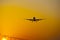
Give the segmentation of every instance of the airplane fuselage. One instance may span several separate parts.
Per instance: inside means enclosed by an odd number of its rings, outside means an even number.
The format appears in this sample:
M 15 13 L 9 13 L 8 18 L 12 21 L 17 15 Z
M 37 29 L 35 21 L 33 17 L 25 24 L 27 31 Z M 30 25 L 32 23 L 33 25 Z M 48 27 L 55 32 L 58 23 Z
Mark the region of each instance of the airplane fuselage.
M 33 21 L 36 21 L 36 19 L 37 18 L 33 17 Z

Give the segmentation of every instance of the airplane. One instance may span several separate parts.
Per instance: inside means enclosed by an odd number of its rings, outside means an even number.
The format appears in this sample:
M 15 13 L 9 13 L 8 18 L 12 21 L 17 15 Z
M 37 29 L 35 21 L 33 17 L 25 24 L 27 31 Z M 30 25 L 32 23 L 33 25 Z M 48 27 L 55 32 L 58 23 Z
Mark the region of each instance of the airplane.
M 33 19 L 25 19 L 31 21 L 33 22 L 34 21 L 40 21 L 44 19 L 36 19 L 36 17 L 33 17 Z

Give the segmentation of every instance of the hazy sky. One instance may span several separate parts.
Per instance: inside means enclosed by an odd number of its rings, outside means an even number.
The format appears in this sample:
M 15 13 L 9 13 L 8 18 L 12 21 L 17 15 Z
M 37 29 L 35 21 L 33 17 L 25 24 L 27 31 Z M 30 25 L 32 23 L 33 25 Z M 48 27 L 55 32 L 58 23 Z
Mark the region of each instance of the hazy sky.
M 56 14 L 58 9 L 57 0 L 2 0 L 1 5 L 1 10 L 2 8 L 1 15 L 1 24 L 0 22 L 1 26 L 0 32 L 1 31 L 0 33 L 3 35 L 7 35 L 14 36 L 21 38 L 32 39 L 30 40 L 37 39 L 35 40 L 40 39 L 44 38 L 45 39 L 49 37 L 50 36 L 51 36 L 57 32 L 57 22 L 58 24 L 57 20 L 57 16 L 58 18 L 57 14 Z M 36 16 L 38 18 L 46 19 L 41 21 L 42 22 L 33 23 L 24 19 L 29 18 L 35 17 L 33 16 Z

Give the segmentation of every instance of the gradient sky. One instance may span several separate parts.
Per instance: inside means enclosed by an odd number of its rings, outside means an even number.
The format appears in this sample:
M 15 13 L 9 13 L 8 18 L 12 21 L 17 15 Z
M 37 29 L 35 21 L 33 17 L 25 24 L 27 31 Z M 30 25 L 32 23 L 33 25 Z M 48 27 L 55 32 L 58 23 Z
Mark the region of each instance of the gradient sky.
M 58 7 L 57 2 L 57 0 L 3 0 L 1 3 L 1 10 L 2 8 L 1 15 L 1 20 L 0 21 L 1 21 L 0 25 L 1 23 L 0 33 L 3 35 L 8 35 L 13 37 L 14 36 L 18 37 L 19 38 L 27 39 L 31 40 L 35 39 L 33 40 L 37 39 L 35 40 L 39 39 L 43 39 L 41 38 L 47 39 L 48 37 L 52 37 L 54 33 L 55 36 L 56 34 L 58 29 L 57 25 L 58 21 L 57 22 L 58 18 L 57 20 L 58 16 L 57 13 L 56 15 Z M 35 17 L 34 16 L 38 18 L 46 19 L 44 20 L 43 20 L 40 22 L 35 23 L 34 21 L 33 23 L 24 19 L 29 18 Z

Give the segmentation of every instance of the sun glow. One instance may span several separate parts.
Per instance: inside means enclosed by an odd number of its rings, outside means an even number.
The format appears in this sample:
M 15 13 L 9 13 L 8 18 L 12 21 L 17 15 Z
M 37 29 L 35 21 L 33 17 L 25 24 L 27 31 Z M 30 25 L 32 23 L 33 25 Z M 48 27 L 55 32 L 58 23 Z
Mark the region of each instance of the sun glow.
M 7 38 L 5 37 L 3 37 L 2 40 L 7 40 Z

